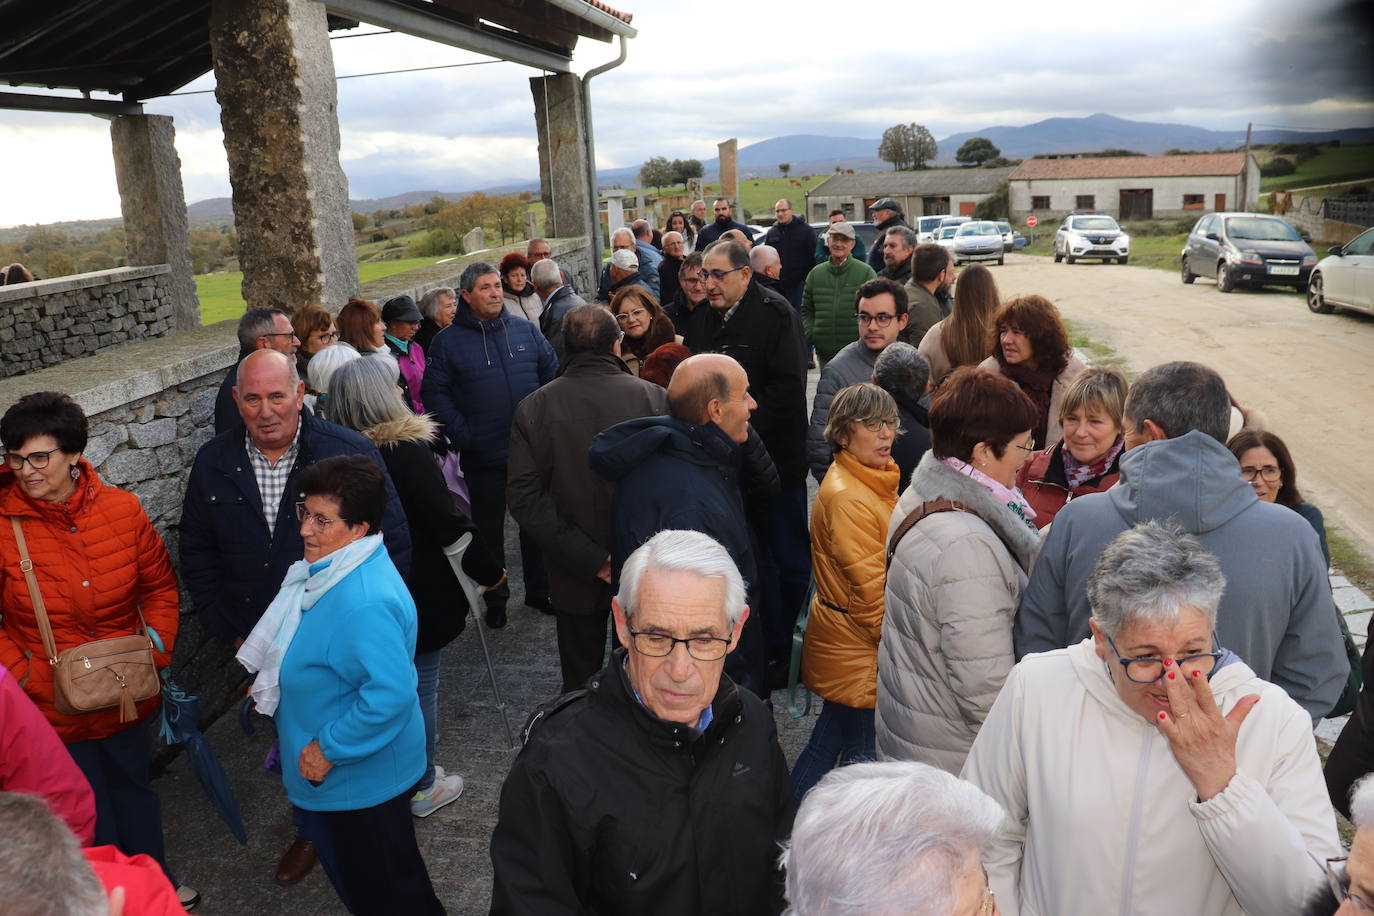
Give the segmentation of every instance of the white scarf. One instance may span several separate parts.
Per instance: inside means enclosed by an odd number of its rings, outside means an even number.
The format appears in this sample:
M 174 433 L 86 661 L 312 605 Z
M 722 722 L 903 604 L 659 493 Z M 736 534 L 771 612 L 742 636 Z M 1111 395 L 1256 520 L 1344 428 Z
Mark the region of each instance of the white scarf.
M 257 673 L 251 691 L 259 713 L 272 716 L 280 701 L 279 679 L 281 664 L 298 628 L 303 612 L 313 607 L 326 592 L 370 557 L 383 543 L 382 535 L 366 535 L 327 556 L 327 565 L 312 575 L 309 570 L 313 564 L 303 559 L 296 562 L 288 569 L 280 590 L 240 648 L 235 658 L 251 673 Z

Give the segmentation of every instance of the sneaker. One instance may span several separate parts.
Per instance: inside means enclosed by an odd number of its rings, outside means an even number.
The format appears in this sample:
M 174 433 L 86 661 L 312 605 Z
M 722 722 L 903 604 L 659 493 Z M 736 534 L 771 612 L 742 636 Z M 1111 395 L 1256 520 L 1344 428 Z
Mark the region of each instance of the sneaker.
M 411 812 L 414 816 L 423 818 L 458 799 L 463 792 L 464 784 L 462 776 L 455 774 L 445 775 L 437 779 L 428 791 L 415 793 L 410 801 Z
M 189 911 L 193 910 L 200 902 L 201 896 L 196 890 L 184 885 L 177 885 L 176 890 L 178 900 L 184 910 Z

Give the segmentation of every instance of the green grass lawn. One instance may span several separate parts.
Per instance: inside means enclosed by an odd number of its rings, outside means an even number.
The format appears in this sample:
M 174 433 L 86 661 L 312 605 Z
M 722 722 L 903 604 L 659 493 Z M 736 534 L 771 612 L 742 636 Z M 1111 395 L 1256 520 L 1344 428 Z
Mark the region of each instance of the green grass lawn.
M 242 272 L 204 274 L 196 276 L 195 280 L 200 303 L 202 325 L 239 317 L 246 307 L 241 294 Z M 358 265 L 359 281 L 364 283 L 413 269 L 431 265 L 452 255 L 435 257 L 412 258 L 362 263 Z
M 1276 177 L 1261 178 L 1261 193 L 1276 189 L 1291 189 L 1366 178 L 1374 179 L 1374 145 L 1362 145 L 1326 149 L 1300 165 L 1293 174 Z
M 794 208 L 800 214 L 804 204 L 805 192 L 814 188 L 833 173 L 811 175 L 806 181 L 800 173 L 790 176 L 801 182 L 802 187 L 793 186 L 789 178 L 779 178 L 739 179 L 739 197 L 743 207 L 751 212 L 756 221 L 760 218 L 773 219 L 772 209 L 775 202 L 782 197 L 792 201 Z M 666 186 L 661 189 L 645 188 L 647 194 L 657 192 L 654 196 L 663 197 L 686 194 L 686 186 Z M 708 223 L 712 217 L 709 210 L 712 195 L 720 194 L 720 184 L 711 182 L 702 188 L 708 205 Z M 740 213 L 736 212 L 735 218 L 743 221 Z M 681 208 L 686 211 L 688 207 Z

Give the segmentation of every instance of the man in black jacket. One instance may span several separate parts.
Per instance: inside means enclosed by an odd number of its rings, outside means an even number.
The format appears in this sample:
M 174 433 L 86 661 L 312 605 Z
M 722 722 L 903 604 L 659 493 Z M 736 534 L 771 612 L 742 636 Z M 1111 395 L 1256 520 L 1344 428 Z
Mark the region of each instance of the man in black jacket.
M 732 229 L 739 230 L 746 238 L 752 242 L 754 233 L 745 225 L 734 220 L 732 214 L 732 204 L 726 199 L 720 198 L 714 201 L 713 209 L 716 218 L 714 222 L 700 229 L 693 250 L 704 252 L 707 247 L 721 238 L 724 233 Z
M 888 230 L 895 226 L 909 227 L 902 215 L 901 207 L 892 197 L 884 197 L 873 204 L 870 208 L 872 221 L 876 224 L 878 234 L 873 248 L 869 251 L 867 262 L 877 272 L 881 272 L 885 266 L 884 260 L 883 241 Z
M 633 376 L 619 357 L 620 327 L 606 308 L 582 304 L 563 318 L 565 358 L 558 377 L 526 397 L 516 409 L 511 435 L 507 496 L 510 514 L 543 550 L 557 625 L 557 640 L 565 693 L 578 688 L 603 665 L 611 594 L 611 490 L 609 484 L 591 471 L 586 456 L 593 437 L 608 427 L 629 419 L 664 414 L 667 400 L 663 388 Z
M 761 701 L 723 675 L 724 660 L 736 645 L 748 614 L 743 581 L 725 549 L 698 531 L 664 530 L 635 551 L 626 562 L 613 610 L 617 634 L 624 645 L 586 686 L 535 711 L 522 733 L 524 745 L 502 787 L 498 822 L 490 844 L 494 874 L 491 914 L 570 913 L 741 916 L 779 913 L 783 906 L 777 849 L 790 833 L 794 810 L 786 766 L 770 713 Z
M 673 322 L 677 332 L 682 335 L 691 315 L 696 309 L 707 307 L 707 297 L 703 272 L 703 257 L 701 253 L 693 251 L 684 257 L 677 273 L 677 284 L 679 288 L 671 300 L 663 302 L 664 311 Z
M 301 343 L 294 333 L 289 316 L 279 308 L 251 308 L 242 315 L 236 328 L 240 349 L 237 362 L 229 369 L 218 390 L 214 416 L 216 435 L 230 428 L 241 428 L 242 424 L 232 393 L 236 381 L 239 364 L 250 354 L 261 349 L 275 350 L 293 359 Z
M 796 616 L 805 599 L 810 570 L 810 544 L 807 524 L 805 439 L 808 425 L 805 394 L 806 368 L 799 315 L 781 295 L 774 298 L 753 281 L 748 256 L 740 245 L 725 243 L 714 246 L 703 256 L 709 308 L 694 310 L 683 333 L 685 345 L 695 353 L 718 352 L 733 356 L 747 372 L 751 393 L 758 403 L 751 421 L 774 460 L 781 490 L 770 506 L 751 512 L 751 522 L 758 541 L 759 582 L 763 591 L 757 604 L 775 684 L 786 667 Z
M 776 249 L 781 263 L 780 290 L 794 307 L 800 311 L 805 280 L 815 263 L 813 256 L 817 241 L 816 233 L 806 221 L 794 214 L 790 200 L 780 199 L 775 203 L 774 212 L 777 220 L 764 236 L 763 243 Z

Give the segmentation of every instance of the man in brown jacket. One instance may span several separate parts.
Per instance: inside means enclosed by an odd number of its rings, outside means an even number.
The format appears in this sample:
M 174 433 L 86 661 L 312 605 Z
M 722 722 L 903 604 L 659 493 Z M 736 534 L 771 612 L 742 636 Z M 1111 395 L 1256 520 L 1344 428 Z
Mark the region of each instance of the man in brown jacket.
M 556 621 L 564 693 L 578 688 L 603 665 L 611 593 L 610 544 L 611 485 L 590 470 L 587 455 L 591 440 L 604 429 L 622 421 L 666 413 L 666 395 L 661 387 L 633 376 L 619 357 L 621 332 L 613 316 L 601 306 L 585 305 L 572 309 L 562 321 L 566 361 L 558 377 L 526 397 L 516 408 L 512 429 L 508 470 L 508 506 L 513 517 L 544 551 Z
M 917 245 L 912 255 L 910 277 L 904 286 L 908 296 L 910 320 L 901 337 L 902 341 L 917 346 L 930 328 L 951 312 L 951 290 L 955 277 L 953 261 L 947 249 L 932 242 Z

